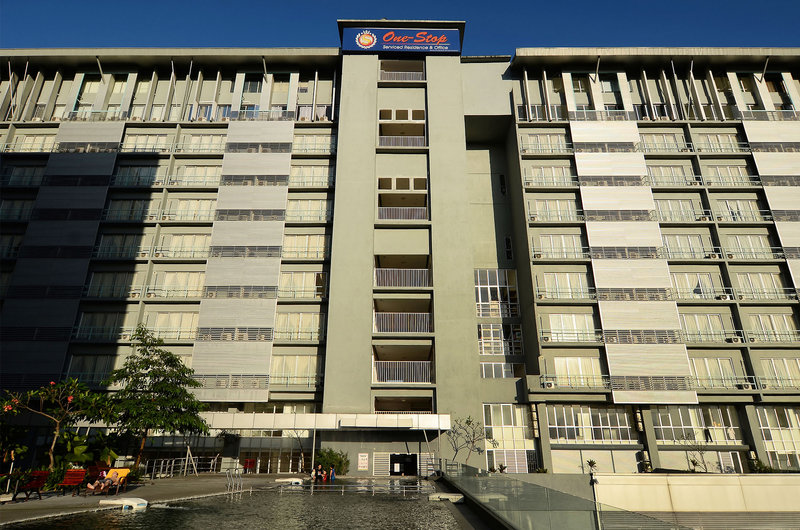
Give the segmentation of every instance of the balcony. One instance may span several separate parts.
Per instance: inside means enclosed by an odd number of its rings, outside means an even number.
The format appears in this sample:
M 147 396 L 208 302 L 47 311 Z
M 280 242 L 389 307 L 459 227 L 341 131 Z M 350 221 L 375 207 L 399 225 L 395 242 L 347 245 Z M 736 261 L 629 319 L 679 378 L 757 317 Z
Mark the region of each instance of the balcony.
M 198 389 L 268 389 L 270 384 L 270 376 L 265 374 L 263 375 L 236 375 L 232 374 L 214 375 L 198 375 L 196 374 L 192 377 L 201 385 Z
M 88 299 L 132 299 L 141 298 L 145 290 L 144 286 L 131 286 L 119 285 L 115 286 L 105 285 L 91 285 L 83 292 L 83 298 Z
M 0 176 L 0 185 L 4 186 L 29 187 L 36 187 L 41 185 L 44 181 L 44 174 L 38 174 L 29 175 L 21 174 L 9 174 L 7 173 Z
M 326 290 L 324 286 L 320 286 L 316 287 L 301 288 L 297 287 L 292 288 L 288 287 L 279 287 L 277 293 L 278 299 L 289 300 L 322 300 L 326 295 Z
M 692 175 L 651 175 L 647 177 L 652 187 L 675 187 L 700 186 L 702 183 L 701 177 Z
M 726 287 L 719 287 L 714 286 L 710 287 L 702 287 L 689 289 L 673 288 L 672 291 L 675 299 L 684 301 L 689 300 L 699 300 L 706 301 L 711 300 L 730 301 L 734 299 L 733 289 Z
M 374 404 L 374 414 L 398 414 L 402 415 L 413 414 L 434 414 L 432 398 L 426 397 L 410 397 L 406 398 L 398 397 L 376 397 Z
M 663 210 L 657 212 L 657 218 L 659 222 L 666 223 L 674 222 L 679 223 L 690 222 L 707 222 L 712 220 L 712 215 L 711 210 L 699 209 L 697 210 Z
M 9 153 L 49 153 L 55 151 L 55 136 L 52 136 L 52 141 L 32 143 L 15 142 L 11 143 L 2 144 L 2 152 Z
M 684 260 L 723 259 L 722 250 L 718 247 L 692 248 L 675 248 L 665 247 L 664 249 L 667 259 L 676 260 Z
M 304 105 L 297 105 L 297 112 L 296 121 L 301 122 L 331 122 L 333 119 L 332 113 L 333 109 L 332 105 L 328 104 L 312 106 L 313 105 L 302 104 Z
M 754 390 L 758 388 L 758 384 L 756 378 L 752 376 L 722 376 L 720 377 L 692 377 L 691 382 L 692 388 L 699 390 L 729 390 L 733 389 L 740 390 Z
M 603 343 L 603 332 L 600 328 L 594 330 L 540 330 L 540 338 L 542 342 L 562 343 L 566 342 L 577 343 Z
M 539 376 L 541 388 L 549 390 L 576 390 L 597 389 L 610 390 L 610 380 L 608 375 L 569 376 L 546 374 Z
M 110 182 L 111 186 L 120 187 L 159 187 L 165 185 L 167 177 L 163 174 L 160 175 L 155 174 L 151 175 L 112 175 Z
M 643 391 L 647 392 L 668 391 L 686 391 L 691 390 L 691 378 L 686 376 L 617 376 L 613 375 L 609 377 L 610 381 L 611 390 L 622 391 Z
M 287 247 L 283 247 L 281 253 L 281 257 L 286 260 L 323 260 L 328 259 L 330 250 L 326 248 Z
M 373 363 L 373 383 L 430 383 L 433 381 L 432 374 L 432 361 L 385 361 L 375 360 Z
M 428 209 L 426 206 L 420 207 L 384 207 L 380 206 L 378 209 L 378 220 L 416 220 L 428 221 Z
M 529 144 L 523 143 L 520 148 L 523 155 L 536 155 L 559 154 L 570 154 L 574 152 L 574 148 L 572 143 L 565 142 L 558 144 Z
M 668 109 L 668 105 L 665 103 L 653 103 L 651 106 L 647 104 L 633 104 L 635 119 L 639 121 L 651 121 L 666 120 L 670 119 Z
M 623 121 L 636 120 L 636 115 L 634 111 L 618 110 L 602 110 L 580 109 L 581 110 L 572 111 L 568 113 L 570 120 L 577 121 Z
M 739 260 L 759 260 L 780 259 L 784 259 L 784 253 L 782 247 L 743 248 L 733 248 L 727 247 L 722 250 L 728 259 Z
M 426 147 L 426 136 L 383 136 L 379 136 L 378 147 L 408 147 L 415 148 Z
M 685 343 L 744 343 L 744 334 L 742 330 L 699 330 L 685 331 L 680 332 Z
M 309 375 L 304 376 L 288 374 L 269 374 L 269 387 L 274 388 L 303 389 L 315 389 L 322 386 L 323 374 Z
M 150 286 L 145 289 L 145 298 L 179 299 L 200 298 L 203 293 L 203 287 L 197 287 L 193 288 L 183 287 L 157 286 Z
M 273 339 L 277 342 L 318 342 L 324 338 L 325 334 L 323 330 L 311 330 L 275 329 L 273 332 Z
M 542 187 L 577 187 L 579 183 L 577 176 L 551 176 L 538 175 L 534 176 L 524 176 L 523 179 L 524 186 L 527 188 Z
M 297 141 L 300 136 L 295 136 L 295 141 L 292 146 L 292 153 L 302 155 L 330 155 L 336 153 L 336 137 L 330 137 L 326 139 L 319 139 L 315 141 L 299 142 Z
M 104 327 L 81 326 L 74 329 L 72 336 L 73 340 L 91 342 L 130 342 L 136 328 Z M 157 337 L 169 342 L 173 342 L 194 341 L 197 335 L 196 329 L 191 330 L 174 328 L 149 328 Z
M 800 330 L 748 330 L 744 332 L 749 343 L 789 343 L 800 342 Z
M 597 293 L 593 287 L 584 287 L 586 288 L 568 289 L 558 289 L 536 288 L 537 299 L 542 300 L 593 300 L 597 299 Z
M 535 211 L 529 213 L 529 221 L 532 222 L 548 221 L 567 222 L 581 222 L 585 220 L 584 213 L 580 210 L 547 210 L 545 211 Z
M 147 258 L 150 254 L 150 248 L 143 248 L 137 245 L 138 246 L 124 246 L 120 247 L 112 246 L 99 246 L 94 248 L 92 254 L 92 258 L 99 259 L 128 259 Z
M 549 259 L 553 260 L 586 259 L 590 258 L 590 249 L 585 247 L 581 248 L 534 249 L 532 256 L 533 259 Z
M 0 221 L 13 222 L 28 222 L 32 216 L 33 206 L 28 207 L 0 210 Z
M 744 120 L 767 121 L 793 121 L 800 120 L 800 113 L 796 110 L 774 110 L 770 111 L 766 110 L 744 110 L 738 112 L 740 119 Z
M 184 175 L 173 175 L 167 176 L 164 182 L 164 185 L 172 187 L 201 188 L 218 187 L 221 179 L 220 175 L 196 175 L 186 174 Z
M 376 333 L 432 333 L 433 331 L 431 314 L 427 312 L 381 312 L 375 311 L 373 319 L 373 331 Z
M 503 301 L 505 302 L 495 301 L 490 302 L 476 302 L 476 312 L 478 317 L 489 318 L 519 317 L 519 304 L 515 302 Z
M 212 222 L 215 218 L 215 210 L 196 210 L 180 209 L 178 210 L 163 210 L 159 217 L 160 221 L 177 222 Z
M 425 71 L 398 71 L 380 70 L 379 81 L 426 81 Z
M 127 120 L 128 116 L 128 113 L 119 109 L 109 110 L 80 110 L 68 112 L 63 118 L 66 121 L 114 121 Z
M 777 288 L 765 289 L 743 288 L 737 288 L 735 291 L 738 299 L 741 300 L 767 301 L 790 300 L 798 300 L 798 291 L 792 288 Z
M 288 181 L 288 186 L 291 188 L 328 188 L 334 185 L 335 179 L 333 175 L 290 175 Z
M 656 142 L 642 141 L 635 145 L 637 151 L 645 153 L 664 153 L 687 152 L 692 152 L 693 150 L 692 144 L 685 142 Z
M 183 153 L 200 154 L 222 154 L 225 150 L 225 143 L 221 141 L 210 143 L 197 143 L 189 142 L 177 143 L 172 146 L 172 152 L 179 154 Z
M 118 209 L 104 209 L 102 213 L 102 219 L 106 221 L 123 222 L 156 222 L 160 217 L 160 212 L 157 210 L 150 211 L 144 210 Z
M 721 176 L 703 176 L 702 178 L 704 185 L 711 187 L 757 187 L 762 185 L 760 177 L 755 175 L 735 175 Z
M 699 153 L 749 153 L 751 150 L 749 143 L 745 142 L 694 142 L 694 150 Z
M 295 112 L 287 110 L 281 109 L 262 110 L 256 109 L 247 109 L 243 110 L 230 112 L 230 121 L 292 121 L 295 117 Z
M 800 389 L 800 379 L 794 379 L 786 377 L 758 377 L 758 388 L 765 390 L 778 390 L 782 389 L 793 390 Z
M 317 209 L 313 210 L 287 210 L 285 216 L 285 222 L 310 223 L 323 223 L 330 222 L 332 218 L 332 210 L 320 210 Z
M 539 104 L 528 105 L 528 114 L 524 105 L 517 105 L 517 113 L 519 121 L 565 121 L 567 114 L 565 106 L 553 104 L 548 106 Z
M 772 214 L 770 210 L 749 210 L 729 211 L 716 211 L 713 213 L 715 220 L 722 222 L 761 222 L 772 221 Z
M 391 268 L 376 268 L 374 272 L 374 282 L 375 287 L 396 287 L 401 288 L 405 287 L 418 288 L 422 288 L 431 287 L 431 275 L 429 269 Z
M 158 247 L 153 249 L 152 253 L 152 257 L 158 259 L 205 259 L 209 256 L 210 250 L 206 245 L 201 247 Z
M 119 151 L 122 153 L 145 153 L 166 154 L 172 151 L 172 143 L 164 141 L 150 143 L 146 142 L 138 142 L 133 141 L 129 142 L 124 142 Z

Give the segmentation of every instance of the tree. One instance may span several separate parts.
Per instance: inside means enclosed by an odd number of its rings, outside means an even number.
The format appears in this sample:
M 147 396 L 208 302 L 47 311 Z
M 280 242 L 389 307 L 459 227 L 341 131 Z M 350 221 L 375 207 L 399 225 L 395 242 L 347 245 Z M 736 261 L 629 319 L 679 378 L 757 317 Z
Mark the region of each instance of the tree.
M 49 468 L 52 472 L 55 463 L 54 452 L 59 437 L 65 429 L 83 420 L 94 421 L 102 420 L 109 421 L 113 416 L 113 411 L 106 395 L 90 391 L 86 386 L 74 379 L 70 379 L 58 382 L 51 381 L 49 385 L 22 393 L 8 392 L 3 403 L 3 414 L 17 414 L 21 412 L 28 412 L 42 417 L 52 424 L 53 430 L 53 436 L 48 450 L 49 460 Z
M 138 468 L 148 435 L 154 430 L 172 433 L 179 432 L 185 434 L 208 433 L 208 425 L 198 414 L 206 408 L 187 388 L 195 388 L 202 385 L 193 378 L 194 371 L 183 363 L 179 357 L 163 348 L 163 341 L 141 324 L 133 335 L 136 352 L 127 358 L 121 368 L 113 371 L 103 384 L 122 386 L 111 398 L 116 406 L 118 414 L 118 424 L 121 429 L 137 436 L 141 440 L 134 467 Z
M 698 440 L 695 431 L 690 434 L 682 434 L 675 441 L 686 449 L 686 454 L 690 464 L 692 465 L 692 471 L 699 471 L 704 473 L 708 472 L 708 464 L 706 460 L 705 455 L 708 449 L 706 443 Z
M 485 440 L 491 447 L 496 447 L 500 444 L 495 440 L 488 436 L 481 422 L 474 420 L 469 416 L 465 418 L 457 418 L 452 421 L 451 429 L 446 432 L 446 436 L 453 450 L 453 460 L 455 461 L 460 451 L 464 449 L 468 451 L 467 457 L 464 463 L 468 464 L 470 456 L 474 452 L 480 454 L 483 450 L 479 444 Z
M 345 475 L 348 473 L 350 463 L 349 458 L 344 451 L 337 451 L 330 448 L 323 448 L 316 456 L 317 460 L 316 464 L 321 464 L 324 470 L 328 471 L 331 466 L 333 466 L 337 475 Z

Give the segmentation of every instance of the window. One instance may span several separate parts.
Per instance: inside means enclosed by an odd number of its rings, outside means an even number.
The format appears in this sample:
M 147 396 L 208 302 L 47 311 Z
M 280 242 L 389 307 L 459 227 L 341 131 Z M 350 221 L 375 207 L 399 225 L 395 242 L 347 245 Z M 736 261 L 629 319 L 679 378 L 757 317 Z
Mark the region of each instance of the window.
M 720 444 L 739 444 L 743 443 L 738 415 L 734 406 L 712 406 L 657 406 L 652 408 L 652 415 L 656 439 L 665 444 L 697 443 Z
M 733 177 L 750 175 L 746 165 L 736 164 L 727 164 L 725 165 L 711 165 L 707 166 L 706 171 L 709 175 L 714 176 Z
M 613 78 L 601 78 L 600 85 L 601 83 L 601 89 L 603 93 L 614 93 L 619 92 L 618 80 Z
M 698 147 L 704 150 L 724 151 L 725 150 L 737 149 L 739 145 L 739 141 L 736 133 L 698 133 Z
M 135 151 L 159 151 L 167 149 L 169 146 L 166 134 L 130 134 L 125 136 L 122 147 L 126 150 Z
M 162 236 L 160 246 L 155 251 L 156 257 L 191 258 L 194 257 L 206 257 L 209 248 L 211 235 L 207 234 L 170 234 Z
M 70 378 L 74 378 L 85 384 L 99 383 L 105 379 L 113 369 L 115 357 L 106 355 L 88 355 L 72 354 L 70 361 L 68 373 Z
M 694 202 L 690 199 L 655 199 L 655 204 L 661 220 L 672 221 L 692 221 L 696 220 L 694 206 Z
M 541 276 L 543 285 L 539 289 L 538 294 L 539 298 L 586 298 L 589 294 L 589 283 L 588 274 L 584 272 L 543 272 Z
M 764 220 L 760 213 L 758 200 L 754 199 L 723 199 L 718 201 L 718 206 L 721 211 L 720 213 L 725 220 L 740 221 Z
M 715 297 L 714 278 L 718 279 L 721 283 L 721 276 L 716 274 L 695 272 L 688 272 L 684 273 L 670 273 L 672 286 L 679 298 L 696 298 L 707 299 Z
M 7 257 L 15 257 L 18 251 L 24 236 L 23 234 L 4 234 L 0 236 L 0 256 Z
M 0 220 L 26 220 L 30 218 L 34 206 L 35 200 L 30 200 L 4 199 L 0 201 Z
M 686 145 L 684 137 L 682 133 L 650 133 L 641 132 L 640 135 L 642 145 L 646 148 L 661 150 L 682 150 L 686 148 Z
M 195 338 L 199 314 L 196 312 L 180 312 L 160 311 L 158 312 L 151 312 L 146 314 L 145 325 L 160 338 L 178 340 L 190 340 Z
M 600 359 L 591 357 L 555 357 L 553 360 L 555 373 L 558 386 L 564 386 L 595 387 L 602 386 L 602 374 Z
M 761 360 L 761 364 L 766 380 L 761 382 L 766 382 L 768 389 L 770 386 L 777 387 L 791 387 L 795 388 L 800 387 L 800 358 L 767 358 Z
M 610 444 L 629 444 L 638 442 L 637 435 L 631 425 L 632 421 L 630 409 L 626 407 L 603 407 L 572 405 L 547 405 L 547 421 L 551 443 L 587 443 Z
M 149 248 L 149 242 L 146 242 L 141 235 L 133 234 L 103 234 L 101 236 L 97 252 L 98 257 L 134 257 L 140 254 L 146 255 Z
M 533 177 L 570 177 L 573 173 L 571 166 L 530 166 L 525 169 L 526 176 Z
M 306 259 L 323 259 L 327 257 L 330 245 L 329 236 L 322 234 L 286 234 L 284 238 L 283 253 L 283 257 L 287 258 Z
M 271 360 L 270 377 L 269 381 L 270 386 L 291 385 L 313 385 L 321 374 L 321 358 L 315 355 L 273 355 Z
M 698 313 L 680 313 L 681 327 L 687 337 L 687 341 L 694 342 L 702 342 L 715 341 L 725 337 L 725 327 L 723 321 L 722 314 Z
M 299 221 L 305 220 L 312 221 L 327 220 L 332 214 L 331 201 L 324 199 L 303 199 L 301 200 L 293 199 L 288 201 L 286 213 L 287 220 L 292 220 Z
M 281 272 L 280 277 L 280 281 L 278 295 L 282 298 L 299 298 L 322 299 L 326 294 L 327 280 L 326 273 L 322 272 Z
M 152 283 L 147 289 L 147 296 L 175 298 L 180 298 L 197 297 L 201 296 L 205 282 L 205 272 L 197 271 L 158 271 L 154 273 Z
M 511 325 L 493 324 L 478 324 L 478 335 L 479 353 L 482 355 L 522 355 L 523 351 L 522 346 L 522 337 L 521 326 L 516 324 Z
M 704 241 L 705 237 L 700 234 L 662 234 L 662 240 L 670 258 L 681 258 L 685 257 L 692 258 L 702 258 L 708 256 L 708 251 Z
M 529 405 L 503 404 L 483 404 L 483 420 L 487 439 L 492 439 L 499 442 L 495 450 L 535 450 L 535 442 L 532 425 L 531 410 Z
M 157 202 L 143 199 L 139 200 L 122 200 L 114 199 L 109 202 L 106 214 L 106 218 L 110 220 L 128 220 L 137 221 L 153 219 L 157 216 L 159 203 Z
M 573 74 L 572 78 L 573 92 L 578 93 L 586 93 L 588 90 L 588 78 L 582 76 L 578 76 Z
M 163 217 L 173 220 L 209 220 L 213 219 L 216 206 L 216 200 L 212 199 L 172 199 L 168 201 Z
M 541 234 L 539 237 L 539 249 L 535 253 L 540 253 L 543 257 L 560 258 L 580 258 L 584 257 L 584 253 L 581 235 L 575 234 Z
M 29 152 L 51 152 L 55 146 L 55 135 L 33 134 L 26 135 L 16 134 L 15 133 L 11 149 L 12 151 Z
M 785 287 L 780 273 L 774 272 L 744 272 L 742 273 L 736 273 L 737 282 L 739 286 L 738 291 L 744 296 L 748 298 L 767 299 L 784 296 L 784 291 Z
M 126 298 L 134 295 L 138 295 L 141 286 L 137 284 L 139 280 L 134 273 L 124 272 L 94 272 L 91 276 L 88 291 L 88 297 L 103 297 Z
M 551 341 L 556 342 L 592 342 L 598 340 L 598 333 L 595 329 L 595 322 L 592 314 L 562 313 L 549 314 L 549 336 Z
M 690 368 L 693 378 L 697 381 L 698 385 L 704 388 L 729 388 L 733 386 L 737 380 L 733 365 L 733 360 L 730 358 L 690 358 Z
M 687 176 L 689 173 L 686 166 L 678 165 L 649 165 L 647 167 L 648 175 L 653 176 Z
M 780 342 L 797 340 L 798 336 L 798 331 L 793 314 L 783 313 L 761 313 L 749 315 L 750 329 L 747 335 L 761 341 L 769 341 Z
M 538 133 L 534 134 L 527 134 L 523 136 L 523 149 L 526 149 L 541 152 L 563 152 L 567 147 L 567 138 L 565 133 Z
M 770 466 L 788 470 L 800 470 L 800 407 L 766 406 L 756 406 L 762 438 L 765 444 Z
M 500 362 L 496 363 L 492 362 L 480 362 L 481 372 L 481 378 L 519 378 L 524 377 L 524 365 L 516 363 L 504 363 Z
M 750 234 L 729 234 L 727 237 L 728 246 L 726 249 L 731 256 L 729 257 L 735 257 L 747 259 L 758 259 L 771 258 L 773 255 L 771 249 L 770 241 L 768 235 Z
M 325 315 L 321 313 L 303 312 L 295 312 L 293 313 L 277 313 L 274 334 L 275 340 L 294 341 L 319 341 L 324 331 Z
M 219 151 L 224 149 L 226 136 L 225 134 L 188 134 L 182 136 L 181 144 L 180 148 L 188 152 L 195 152 L 199 153 Z
M 576 199 L 532 199 L 528 201 L 529 216 L 531 220 L 577 220 L 578 216 Z
M 477 313 L 478 317 L 493 317 L 516 316 L 519 312 L 519 308 L 516 287 L 516 274 L 514 270 L 502 269 L 476 269 L 474 273 Z
M 262 90 L 262 83 L 263 81 L 260 75 L 257 79 L 253 77 L 248 76 L 245 80 L 243 86 L 243 94 L 260 94 Z

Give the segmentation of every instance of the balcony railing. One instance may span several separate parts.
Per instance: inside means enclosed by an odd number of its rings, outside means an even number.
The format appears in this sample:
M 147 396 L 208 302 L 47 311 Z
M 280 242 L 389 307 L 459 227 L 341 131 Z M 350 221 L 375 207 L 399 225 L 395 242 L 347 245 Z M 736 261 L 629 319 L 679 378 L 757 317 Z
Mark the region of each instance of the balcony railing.
M 36 144 L 27 144 L 20 142 L 2 144 L 2 152 L 12 152 L 35 153 L 49 153 L 55 151 L 56 149 L 54 140 L 51 142 L 44 142 Z
M 744 342 L 744 335 L 742 330 L 693 330 L 691 331 L 682 331 L 681 334 L 685 342 L 690 343 L 740 343 Z
M 297 259 L 320 260 L 327 259 L 329 255 L 329 250 L 325 248 L 305 248 L 283 247 L 281 254 L 282 258 L 287 259 Z
M 541 300 L 578 300 L 597 299 L 597 293 L 593 287 L 584 287 L 586 288 L 566 289 L 557 289 L 537 288 L 537 298 Z
M 404 415 L 409 415 L 414 414 L 412 415 L 429 414 L 434 414 L 434 412 L 429 410 L 375 410 L 373 414 L 381 414 Z
M 430 271 L 426 269 L 388 268 L 376 268 L 374 273 L 375 287 L 431 287 Z
M 738 300 L 798 300 L 798 291 L 794 289 L 790 288 L 752 289 L 754 288 L 738 288 L 735 290 Z
M 196 374 L 192 377 L 202 385 L 197 388 L 206 389 L 260 389 L 265 390 L 269 388 L 270 382 L 270 376 L 265 374 L 261 375 L 235 375 L 231 374 L 213 375 L 198 375 Z
M 770 121 L 791 121 L 800 120 L 800 113 L 796 110 L 774 110 L 770 111 L 766 110 L 742 110 L 744 111 L 739 111 L 740 119 L 745 120 Z
M 745 142 L 695 142 L 694 145 L 695 151 L 699 153 L 747 153 L 751 151 L 749 143 Z
M 718 247 L 692 248 L 676 248 L 664 247 L 664 251 L 667 259 L 723 259 L 722 250 Z
M 702 183 L 700 176 L 688 175 L 649 175 L 647 178 L 650 183 L 653 187 L 673 187 L 696 186 L 700 186 Z
M 522 154 L 568 154 L 573 153 L 574 149 L 572 143 L 565 142 L 560 144 L 521 144 L 521 150 Z
M 778 259 L 784 259 L 784 253 L 782 247 L 745 248 L 733 247 L 727 247 L 722 250 L 728 259 L 747 260 Z
M 141 298 L 145 290 L 144 286 L 127 286 L 123 285 L 117 286 L 95 285 L 91 285 L 83 292 L 83 297 L 87 299 L 124 299 Z
M 314 176 L 310 175 L 290 175 L 288 181 L 288 186 L 291 188 L 325 188 L 333 186 L 335 179 L 333 175 Z
M 120 147 L 119 151 L 123 153 L 169 153 L 173 147 L 171 142 L 156 142 L 152 143 L 125 143 Z
M 577 121 L 621 121 L 634 120 L 636 119 L 636 115 L 634 111 L 619 110 L 599 110 L 581 109 L 579 110 L 569 112 L 569 119 Z
M 572 248 L 550 249 L 534 249 L 532 257 L 535 259 L 588 259 L 590 256 L 590 248 Z
M 691 389 L 691 379 L 687 376 L 619 376 L 609 375 L 611 389 L 621 391 L 683 391 Z
M 324 155 L 336 153 L 336 138 L 332 137 L 330 141 L 319 141 L 315 143 L 295 143 L 292 147 L 292 153 L 297 154 L 320 154 Z
M 603 375 L 569 376 L 546 374 L 540 376 L 540 384 L 543 389 L 585 389 L 589 388 L 600 389 L 610 389 L 610 383 L 609 376 Z
M 657 212 L 657 217 L 659 222 L 685 222 L 708 221 L 712 221 L 712 214 L 710 210 L 700 209 L 696 210 L 662 210 Z
M 0 184 L 4 186 L 10 186 L 31 187 L 40 186 L 44 180 L 44 176 L 40 174 L 38 175 L 2 174 L 4 175 L 0 175 Z
M 380 81 L 423 81 L 426 79 L 425 72 L 419 71 L 392 71 L 380 70 Z
M 696 389 L 724 389 L 753 390 L 759 387 L 756 378 L 752 376 L 723 376 L 721 377 L 692 377 L 691 380 L 692 387 Z
M 26 221 L 30 220 L 33 210 L 33 206 L 29 207 L 9 209 L 5 210 L 0 210 L 0 221 Z
M 377 383 L 432 383 L 432 363 L 429 361 L 383 361 L 375 360 L 373 363 L 373 381 Z
M 762 186 L 761 181 L 759 176 L 753 175 L 737 175 L 721 176 L 703 176 L 702 179 L 704 185 L 711 187 L 745 187 Z
M 680 300 L 733 300 L 734 298 L 733 289 L 726 287 L 702 287 L 700 288 L 693 288 L 689 289 L 677 288 L 672 289 L 675 299 Z
M 206 144 L 189 142 L 177 143 L 172 146 L 172 152 L 177 153 L 219 154 L 225 152 L 225 143 L 221 141 L 218 142 L 210 143 Z
M 775 343 L 800 342 L 800 330 L 747 330 L 745 333 L 747 340 L 751 343 L 761 342 L 762 343 Z
M 753 210 L 729 211 L 715 211 L 713 215 L 717 221 L 728 222 L 757 222 L 772 221 L 772 214 L 770 210 Z
M 322 385 L 323 378 L 323 374 L 309 375 L 303 376 L 288 374 L 270 374 L 269 379 L 269 383 L 272 388 L 279 387 L 310 388 L 316 388 Z
M 428 220 L 428 207 L 378 207 L 378 220 Z
M 276 341 L 299 342 L 316 342 L 320 340 L 324 337 L 324 332 L 321 330 L 281 330 L 275 329 L 273 332 L 273 339 Z
M 426 136 L 379 136 L 379 147 L 426 147 Z
M 504 317 L 515 317 L 519 315 L 519 304 L 511 302 L 501 302 L 482 302 L 476 303 L 477 317 L 487 317 L 491 318 Z
M 204 259 L 208 257 L 210 250 L 206 245 L 202 247 L 160 247 L 154 248 L 151 254 L 153 258 L 161 259 L 165 258 L 180 259 Z
M 198 298 L 202 296 L 203 292 L 203 287 L 197 287 L 193 288 L 183 287 L 153 286 L 148 286 L 145 291 L 145 298 L 166 298 L 177 299 Z
M 668 105 L 665 103 L 653 103 L 652 108 L 646 104 L 635 104 L 633 105 L 635 117 L 636 120 L 642 121 L 669 120 Z
M 685 142 L 659 142 L 643 141 L 636 144 L 636 150 L 645 153 L 658 153 L 681 152 L 689 152 L 693 151 L 692 144 Z
M 577 342 L 582 343 L 586 342 L 591 343 L 603 342 L 603 331 L 599 329 L 593 330 L 540 330 L 540 337 L 543 342 Z
M 204 222 L 213 221 L 215 217 L 215 210 L 195 210 L 181 209 L 179 210 L 163 210 L 160 215 L 160 221 L 189 221 Z
M 123 187 L 144 187 L 161 186 L 165 185 L 167 179 L 166 175 L 112 175 L 110 182 L 112 186 Z
M 332 106 L 328 104 L 314 106 L 310 105 L 297 105 L 297 112 L 296 121 L 303 122 L 312 121 L 312 116 L 314 121 L 319 122 L 328 122 L 332 121 Z
M 235 121 L 290 121 L 294 120 L 295 115 L 294 111 L 279 109 L 266 110 L 252 109 L 245 109 L 247 110 L 233 111 L 230 112 L 230 120 Z
M 579 185 L 578 176 L 550 176 L 538 175 L 536 176 L 524 176 L 524 187 L 573 187 Z
M 279 287 L 277 292 L 278 298 L 285 299 L 299 299 L 318 300 L 325 297 L 325 289 L 322 287 L 309 287 L 305 288 L 293 287 Z
M 529 221 L 533 222 L 540 221 L 559 221 L 563 222 L 576 221 L 585 221 L 584 213 L 579 210 L 547 210 L 545 211 L 534 211 L 529 213 Z
M 135 330 L 134 328 L 80 326 L 73 330 L 73 339 L 83 341 L 114 342 L 116 341 L 129 342 L 131 339 Z M 160 328 L 151 328 L 150 330 L 159 338 L 170 341 L 193 341 L 196 337 L 197 333 L 196 329 Z
M 375 312 L 373 322 L 373 331 L 377 333 L 431 333 L 433 330 L 430 313 L 394 312 Z
M 93 258 L 102 259 L 128 259 L 145 258 L 150 255 L 150 248 L 144 248 L 137 246 L 124 246 L 120 247 L 112 246 L 98 246 L 93 249 L 92 256 Z
M 113 121 L 126 120 L 128 117 L 128 112 L 117 109 L 115 110 L 79 110 L 69 112 L 62 118 L 67 121 Z
M 313 210 L 287 210 L 285 216 L 285 222 L 329 222 L 332 218 L 332 210 L 323 210 L 315 209 Z
M 184 187 L 215 187 L 219 186 L 220 180 L 220 175 L 171 175 L 166 177 L 164 184 L 167 186 Z
M 758 377 L 758 385 L 760 389 L 772 390 L 779 389 L 800 389 L 800 379 L 795 379 L 783 377 Z

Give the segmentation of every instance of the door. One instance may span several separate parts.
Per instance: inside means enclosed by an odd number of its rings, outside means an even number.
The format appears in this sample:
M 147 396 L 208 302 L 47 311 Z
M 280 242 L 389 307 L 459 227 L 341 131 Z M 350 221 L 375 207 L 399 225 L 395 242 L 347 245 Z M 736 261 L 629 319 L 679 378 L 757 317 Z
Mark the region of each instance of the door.
M 417 460 L 417 454 L 390 454 L 390 476 L 416 476 L 418 467 Z

